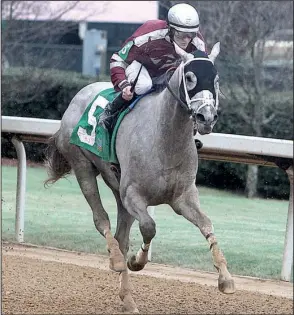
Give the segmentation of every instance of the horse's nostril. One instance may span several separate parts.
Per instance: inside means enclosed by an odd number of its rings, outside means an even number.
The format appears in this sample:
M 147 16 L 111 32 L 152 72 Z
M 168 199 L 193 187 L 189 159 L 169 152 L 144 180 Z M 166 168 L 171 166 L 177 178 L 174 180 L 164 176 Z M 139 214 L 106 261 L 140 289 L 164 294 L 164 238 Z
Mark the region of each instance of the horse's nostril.
M 205 118 L 204 115 L 198 113 L 196 116 L 196 120 L 200 122 L 205 122 Z
M 212 121 L 216 121 L 218 119 L 218 115 L 214 115 L 214 120 Z

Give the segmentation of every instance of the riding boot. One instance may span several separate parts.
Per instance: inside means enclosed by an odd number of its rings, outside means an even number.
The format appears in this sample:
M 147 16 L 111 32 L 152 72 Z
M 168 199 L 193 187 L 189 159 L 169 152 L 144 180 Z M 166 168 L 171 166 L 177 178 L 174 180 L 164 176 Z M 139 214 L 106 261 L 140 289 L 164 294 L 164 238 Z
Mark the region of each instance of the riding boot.
M 127 101 L 122 98 L 122 94 L 119 94 L 112 102 L 108 103 L 99 118 L 98 125 L 102 126 L 105 129 L 111 130 L 110 129 L 112 125 L 113 121 L 115 115 L 114 114 L 121 110 L 123 107 L 129 104 L 129 101 Z

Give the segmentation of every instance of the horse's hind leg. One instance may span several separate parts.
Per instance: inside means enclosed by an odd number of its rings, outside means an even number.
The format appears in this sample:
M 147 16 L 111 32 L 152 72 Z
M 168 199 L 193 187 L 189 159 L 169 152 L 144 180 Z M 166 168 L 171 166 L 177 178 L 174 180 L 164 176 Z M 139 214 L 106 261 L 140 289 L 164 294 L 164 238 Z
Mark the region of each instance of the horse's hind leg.
M 170 204 L 176 213 L 183 216 L 188 220 L 198 227 L 203 235 L 207 240 L 209 244 L 212 255 L 214 265 L 219 272 L 218 287 L 221 292 L 229 294 L 235 292 L 235 288 L 234 281 L 232 277 L 227 269 L 227 263 L 225 258 L 223 254 L 218 245 L 216 237 L 214 234 L 213 226 L 210 220 L 200 209 L 200 205 L 198 195 L 198 191 L 195 185 L 193 185 L 190 190 L 181 195 L 181 197 L 177 198 L 174 202 Z
M 77 180 L 80 186 L 81 190 L 92 210 L 94 223 L 96 228 L 100 233 L 100 234 L 106 238 L 110 261 L 109 266 L 113 271 L 121 272 L 127 269 L 126 266 L 125 260 L 119 248 L 117 240 L 112 236 L 111 232 L 110 221 L 108 215 L 104 209 L 102 205 L 98 189 L 96 178 L 98 174 L 97 170 L 90 161 L 86 160 L 86 159 L 81 152 L 79 158 L 75 157 L 75 163 L 72 163 L 72 168 L 74 169 Z
M 123 205 L 132 216 L 139 221 L 139 226 L 143 239 L 143 243 L 136 255 L 131 256 L 128 260 L 127 265 L 129 269 L 133 271 L 137 271 L 142 270 L 148 261 L 148 252 L 151 242 L 154 237 L 156 233 L 156 226 L 154 221 L 149 214 L 147 210 L 147 206 L 143 199 L 136 191 L 133 186 L 129 186 L 125 193 L 121 193 Z

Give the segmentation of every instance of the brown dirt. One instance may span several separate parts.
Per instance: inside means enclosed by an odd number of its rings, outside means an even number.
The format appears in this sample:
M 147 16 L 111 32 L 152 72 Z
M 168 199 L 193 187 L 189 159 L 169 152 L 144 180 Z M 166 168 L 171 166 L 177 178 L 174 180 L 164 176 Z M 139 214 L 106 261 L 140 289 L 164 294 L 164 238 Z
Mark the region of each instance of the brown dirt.
M 27 245 L 20 245 L 4 243 L 2 248 L 3 280 L 2 306 L 4 314 L 113 314 L 121 312 L 121 304 L 118 294 L 118 275 L 108 270 L 108 259 L 104 256 L 66 251 Z M 146 314 L 265 314 L 293 314 L 293 288 L 292 284 L 279 281 L 273 281 L 244 277 L 235 277 L 237 292 L 233 295 L 223 295 L 217 290 L 216 285 L 217 273 L 205 273 L 163 265 L 148 263 L 144 270 L 138 273 L 131 273 L 131 278 L 134 289 L 133 295 L 141 313 Z

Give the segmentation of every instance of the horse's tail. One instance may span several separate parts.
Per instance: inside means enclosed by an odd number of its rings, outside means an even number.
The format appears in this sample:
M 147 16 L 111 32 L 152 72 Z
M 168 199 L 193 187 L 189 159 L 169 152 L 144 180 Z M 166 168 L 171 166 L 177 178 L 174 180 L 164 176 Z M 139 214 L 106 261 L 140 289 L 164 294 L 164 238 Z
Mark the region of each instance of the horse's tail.
M 56 143 L 56 140 L 59 134 L 59 131 L 53 135 L 48 141 L 48 145 L 45 151 L 45 163 L 49 177 L 44 183 L 44 187 L 47 188 L 48 186 L 53 184 L 61 178 L 65 177 L 66 175 L 70 174 L 71 168 L 70 164 L 58 150 Z

